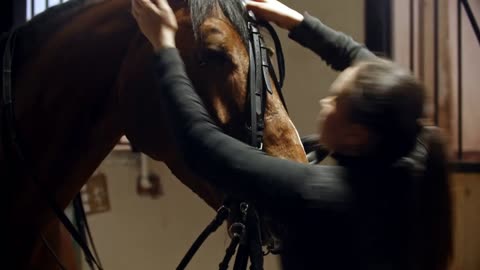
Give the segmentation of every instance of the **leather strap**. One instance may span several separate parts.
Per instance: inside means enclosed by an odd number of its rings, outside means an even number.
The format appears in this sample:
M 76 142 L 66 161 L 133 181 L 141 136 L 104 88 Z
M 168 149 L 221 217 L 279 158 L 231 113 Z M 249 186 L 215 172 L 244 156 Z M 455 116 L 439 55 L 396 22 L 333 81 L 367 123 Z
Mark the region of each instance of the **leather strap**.
M 15 46 L 16 34 L 17 36 L 16 30 L 13 30 L 9 35 L 5 49 L 3 60 L 3 80 L 2 105 L 5 115 L 4 119 L 8 136 L 9 143 L 18 159 L 20 162 L 20 166 L 26 171 L 32 167 L 29 159 L 27 159 L 23 152 L 18 139 L 15 126 L 15 119 L 13 98 L 12 89 L 12 75 L 13 54 Z M 73 238 L 78 244 L 84 252 L 86 257 L 96 265 L 98 269 L 103 269 L 92 254 L 87 244 L 83 239 L 72 223 L 65 214 L 63 210 L 44 188 L 44 187 L 35 175 L 33 181 L 44 200 L 69 232 Z M 58 259 L 58 257 L 49 246 L 47 242 L 46 247 L 62 268 L 63 266 Z M 4 148 L 9 148 L 7 144 Z M 46 243 L 45 238 L 43 242 Z
M 249 144 L 257 148 L 261 148 L 258 141 L 257 136 L 258 128 L 256 110 L 255 111 L 257 101 L 255 92 L 253 92 L 256 86 L 256 75 L 252 68 L 250 68 L 249 75 L 249 90 L 248 94 L 249 98 L 249 104 L 246 111 L 250 113 L 247 119 L 247 128 L 250 134 L 249 140 Z M 249 49 L 250 55 L 254 55 L 254 51 L 252 42 L 250 40 L 249 45 Z M 255 67 L 255 60 L 250 56 L 250 67 Z
M 275 30 L 272 25 L 267 22 L 263 21 L 259 21 L 258 23 L 268 31 L 274 43 L 275 49 L 275 54 L 277 59 L 277 63 L 279 71 L 279 78 L 276 74 L 274 70 L 273 69 L 274 80 L 274 81 L 278 83 L 277 87 L 280 92 L 283 87 L 286 74 L 286 70 L 284 56 L 283 51 L 280 40 Z M 272 66 L 270 62 L 270 66 L 273 68 L 273 64 Z M 279 80 L 276 79 L 278 78 Z
M 251 264 L 250 266 L 250 270 L 263 270 L 263 265 L 264 261 L 263 256 L 264 256 L 262 248 L 262 243 L 260 225 L 260 220 L 258 214 L 256 210 L 252 208 L 249 212 L 247 223 L 247 234 L 248 248 L 250 259 Z
M 238 247 L 234 265 L 233 270 L 243 270 L 247 269 L 249 255 L 249 251 L 248 240 L 244 239 L 244 241 L 240 243 L 239 247 Z M 245 237 L 246 238 L 248 238 L 248 231 Z
M 2 105 L 5 106 L 12 104 L 12 88 L 11 73 L 13 54 L 13 49 L 15 44 L 16 38 L 16 31 L 12 31 L 8 36 L 3 57 L 3 84 L 2 101 Z
M 41 239 L 43 243 L 48 250 L 49 252 L 54 258 L 56 262 L 60 268 L 62 270 L 67 270 L 66 268 L 60 260 L 42 233 L 41 235 Z
M 82 238 L 86 243 L 89 242 L 93 250 L 94 254 L 97 259 L 99 264 L 102 265 L 95 245 L 93 239 L 85 211 L 80 193 L 78 193 L 73 201 L 73 205 L 75 216 L 76 226 L 81 235 Z M 85 259 L 91 269 L 94 269 L 93 261 L 85 255 Z
M 266 92 L 274 93 L 270 84 L 268 73 L 268 58 L 265 46 L 257 25 L 253 22 L 248 22 L 248 25 L 250 33 L 249 47 L 250 59 L 249 77 L 250 81 L 249 88 L 250 106 L 246 108 L 250 113 L 249 121 L 247 123 L 250 133 L 250 144 L 262 150 L 263 145 L 264 118 L 266 103 Z
M 240 236 L 234 236 L 232 239 L 232 240 L 228 247 L 227 247 L 225 256 L 221 263 L 219 265 L 219 270 L 226 270 L 228 269 L 228 265 L 235 252 L 238 245 L 240 241 Z
M 217 214 L 210 224 L 207 225 L 207 226 L 197 238 L 188 251 L 175 270 L 181 270 L 185 269 L 188 264 L 191 260 L 200 247 L 202 245 L 209 235 L 216 231 L 223 223 L 227 218 L 231 210 L 225 206 L 222 206 L 217 212 Z

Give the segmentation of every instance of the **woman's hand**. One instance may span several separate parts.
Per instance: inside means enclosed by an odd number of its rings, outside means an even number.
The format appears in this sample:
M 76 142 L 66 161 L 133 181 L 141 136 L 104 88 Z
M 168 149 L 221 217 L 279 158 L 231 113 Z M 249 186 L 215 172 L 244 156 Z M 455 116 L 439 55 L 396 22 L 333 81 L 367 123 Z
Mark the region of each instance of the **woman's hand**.
M 257 18 L 273 22 L 283 29 L 291 30 L 302 22 L 304 18 L 304 16 L 295 10 L 292 9 L 287 6 L 276 0 L 246 0 L 246 8 L 254 12 Z
M 140 29 L 153 46 L 155 51 L 157 51 L 163 48 L 171 47 L 175 47 L 175 35 L 178 28 L 176 18 L 171 8 L 166 0 L 131 0 L 132 6 L 132 13 L 138 24 Z

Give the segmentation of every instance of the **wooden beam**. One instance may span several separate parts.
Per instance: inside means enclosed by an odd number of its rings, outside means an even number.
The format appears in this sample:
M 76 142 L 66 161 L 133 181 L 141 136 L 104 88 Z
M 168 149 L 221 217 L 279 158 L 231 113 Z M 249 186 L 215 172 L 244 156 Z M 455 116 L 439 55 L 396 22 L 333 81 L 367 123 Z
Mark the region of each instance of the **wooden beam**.
M 365 42 L 367 47 L 372 51 L 383 56 L 391 58 L 392 54 L 392 5 L 391 0 L 365 0 Z

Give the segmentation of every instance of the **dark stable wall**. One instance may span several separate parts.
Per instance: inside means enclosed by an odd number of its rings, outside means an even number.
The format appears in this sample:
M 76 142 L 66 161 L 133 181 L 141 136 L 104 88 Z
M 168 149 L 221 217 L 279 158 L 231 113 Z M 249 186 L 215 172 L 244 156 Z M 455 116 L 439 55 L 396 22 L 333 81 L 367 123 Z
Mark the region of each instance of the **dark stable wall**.
M 6 32 L 10 31 L 13 27 L 21 24 L 25 22 L 26 18 L 26 0 L 2 0 L 0 3 L 0 34 Z
M 390 58 L 392 57 L 392 20 L 392 4 L 391 0 L 365 0 L 365 43 L 368 48 L 379 55 Z

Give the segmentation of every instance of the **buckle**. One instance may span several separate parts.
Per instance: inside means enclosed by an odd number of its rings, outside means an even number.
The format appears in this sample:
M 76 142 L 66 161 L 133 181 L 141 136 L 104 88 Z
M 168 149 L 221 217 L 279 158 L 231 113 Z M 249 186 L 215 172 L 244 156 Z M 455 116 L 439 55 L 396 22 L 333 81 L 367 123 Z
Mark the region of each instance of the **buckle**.
M 246 226 L 242 223 L 238 222 L 236 222 L 232 224 L 229 229 L 229 234 L 231 238 L 237 238 L 242 239 L 245 234 L 246 230 Z
M 226 214 L 228 215 L 230 212 L 230 208 L 229 208 L 224 205 L 223 205 L 217 210 L 217 214 L 220 216 L 222 216 Z
M 243 202 L 241 203 L 240 204 L 240 210 L 244 216 L 245 214 L 246 216 L 249 207 L 248 203 L 244 202 Z

